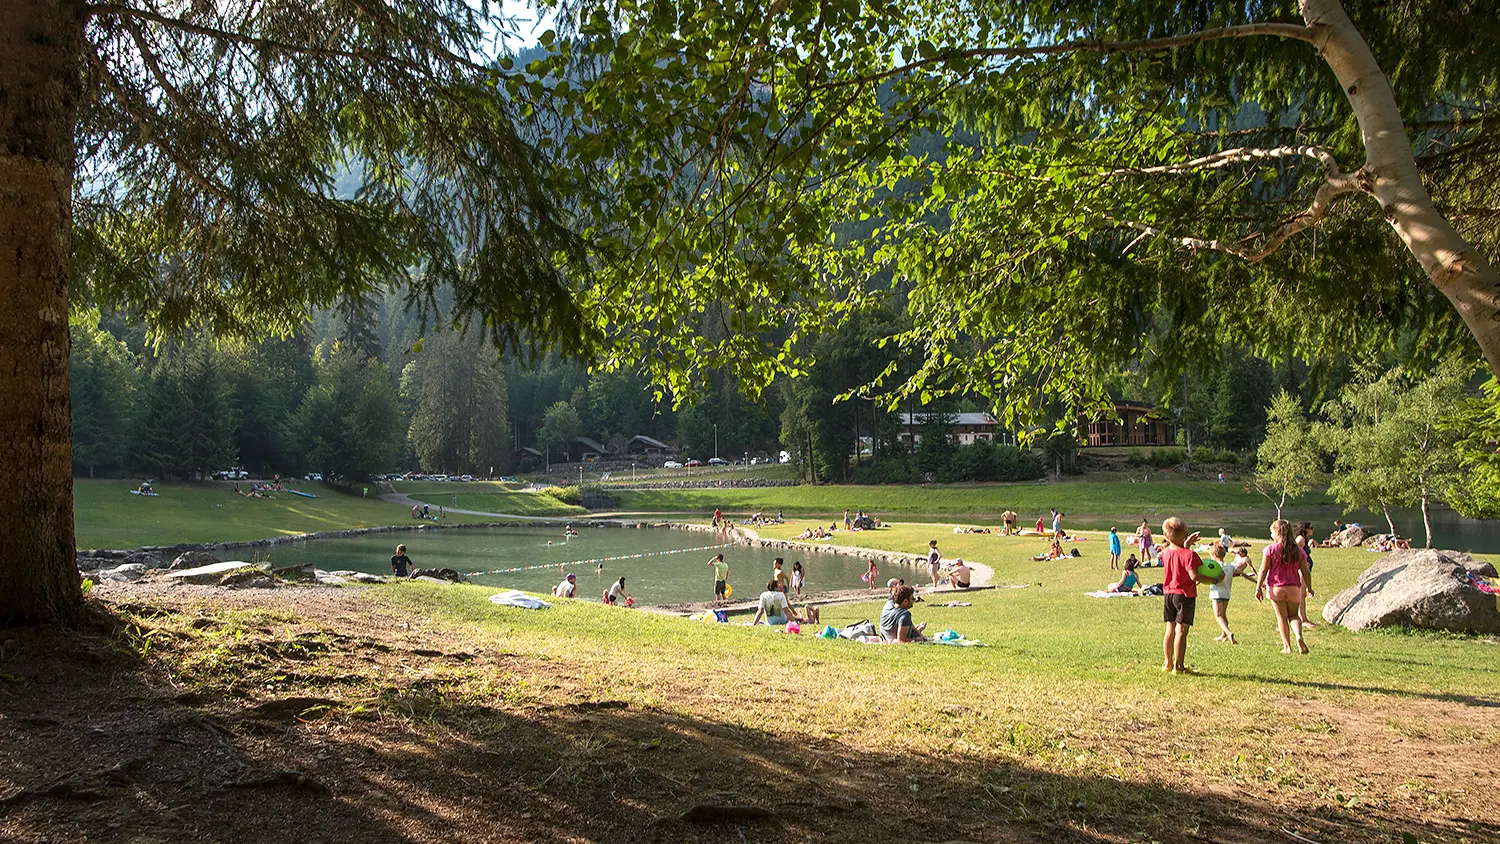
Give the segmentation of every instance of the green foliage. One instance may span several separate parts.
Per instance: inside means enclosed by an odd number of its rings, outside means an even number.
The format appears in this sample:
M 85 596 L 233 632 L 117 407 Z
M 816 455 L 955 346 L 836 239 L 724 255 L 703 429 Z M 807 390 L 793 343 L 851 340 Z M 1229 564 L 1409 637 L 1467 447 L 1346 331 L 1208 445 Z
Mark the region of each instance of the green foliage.
M 1284 390 L 1274 397 L 1269 408 L 1266 436 L 1257 450 L 1255 473 L 1251 482 L 1254 489 L 1274 505 L 1280 519 L 1287 501 L 1305 495 L 1322 477 L 1321 458 L 1307 417 L 1298 401 Z
M 440 290 L 453 297 L 448 319 L 466 322 L 505 345 L 522 349 L 536 336 L 575 354 L 593 349 L 593 332 L 582 318 L 563 269 L 583 256 L 549 187 L 550 167 L 535 145 L 538 98 L 525 73 L 487 63 L 497 36 L 512 28 L 499 6 L 454 0 L 376 0 L 362 5 L 230 2 L 206 4 L 112 4 L 92 9 L 85 27 L 85 55 L 77 58 L 88 85 L 78 123 L 73 297 L 127 307 L 161 330 L 208 325 L 216 336 L 294 331 L 312 307 L 359 301 L 385 284 L 404 282 L 410 302 L 432 310 Z
M 73 435 L 73 462 L 75 470 L 93 476 L 98 472 L 106 473 L 118 470 L 124 466 L 131 436 L 130 422 L 134 415 L 139 383 L 138 362 L 134 354 L 121 342 L 99 327 L 99 314 L 93 311 L 75 315 L 70 321 L 72 344 L 70 359 L 70 387 Z
M 382 364 L 338 343 L 323 351 L 317 365 L 317 380 L 297 412 L 295 422 L 309 462 L 328 478 L 336 478 L 350 484 L 359 483 L 386 469 L 393 459 L 402 434 L 402 420 L 398 409 L 396 393 Z
M 155 476 L 184 478 L 205 475 L 233 464 L 236 459 L 233 438 L 235 423 L 229 398 L 229 388 L 216 353 L 211 344 L 201 339 L 194 339 L 170 348 L 155 363 L 147 383 L 136 426 L 133 460 L 137 467 Z
M 1041 460 L 1031 451 L 1011 446 L 995 445 L 984 439 L 969 445 L 950 445 L 942 451 L 947 455 L 946 461 L 933 467 L 929 456 L 926 462 L 921 447 L 915 455 L 891 454 L 882 456 L 870 464 L 857 467 L 850 473 L 851 482 L 858 484 L 909 484 L 935 481 L 941 483 L 986 482 L 1013 482 L 1042 479 L 1046 474 Z
M 1350 509 L 1365 507 L 1385 512 L 1392 506 L 1421 506 L 1425 519 L 1429 504 L 1460 497 L 1466 480 L 1458 443 L 1465 434 L 1465 385 L 1471 366 L 1450 362 L 1424 377 L 1415 377 L 1398 367 L 1377 378 L 1367 377 L 1347 387 L 1329 410 L 1330 424 L 1321 437 L 1336 457 L 1334 482 L 1330 486 L 1330 495 Z M 1431 546 L 1432 538 L 1429 526 L 1426 545 Z
M 1450 504 L 1463 515 L 1472 518 L 1500 518 L 1500 381 L 1492 375 L 1482 387 L 1482 396 L 1466 399 L 1463 416 L 1468 420 L 1461 431 L 1458 446 L 1465 481 L 1454 489 Z
M 581 506 L 583 502 L 583 491 L 582 487 L 575 485 L 547 487 L 541 490 L 542 494 L 555 499 L 565 504 Z
M 505 375 L 502 363 L 492 349 L 484 348 L 476 337 L 465 338 L 452 331 L 430 336 L 415 360 L 406 366 L 401 379 L 401 395 L 414 407 L 407 436 L 423 470 L 430 472 L 466 472 L 485 476 L 510 467 L 512 454 L 507 413 Z
M 559 401 L 555 403 L 547 409 L 542 426 L 538 434 L 538 441 L 550 454 L 552 450 L 561 448 L 566 449 L 575 437 L 579 436 L 581 426 L 577 412 L 571 404 Z
M 1106 403 L 1102 382 L 1117 365 L 1134 362 L 1167 383 L 1220 355 L 1226 339 L 1266 358 L 1364 356 L 1394 348 L 1411 360 L 1473 346 L 1456 315 L 1370 204 L 1352 199 L 1335 207 L 1315 235 L 1292 239 L 1263 261 L 1244 261 L 1201 246 L 1206 241 L 1252 251 L 1324 182 L 1320 163 L 1300 153 L 1212 167 L 1144 171 L 1241 146 L 1321 145 L 1351 173 L 1362 161 L 1361 139 L 1343 92 L 1308 43 L 1264 34 L 1145 49 L 1111 49 L 1110 44 L 1295 16 L 1292 7 L 1239 2 L 803 4 L 768 16 L 762 4 L 686 2 L 673 5 L 584 3 L 538 69 L 580 116 L 560 148 L 560 175 L 578 195 L 600 252 L 589 307 L 619 349 L 606 365 L 647 362 L 655 379 L 683 395 L 702 385 L 695 373 L 730 367 L 752 392 L 776 374 L 802 375 L 821 361 L 815 340 L 883 306 L 900 306 L 906 321 L 885 331 L 881 354 L 902 362 L 870 378 L 871 395 L 928 403 L 945 394 L 979 394 L 1011 429 L 1028 432 L 1055 420 L 1054 402 L 1072 409 Z M 1463 44 L 1464 11 L 1425 0 L 1399 7 L 1345 4 L 1388 73 L 1407 116 L 1430 116 L 1415 144 L 1425 171 L 1454 173 L 1453 144 L 1483 162 L 1500 154 L 1484 137 L 1500 54 L 1476 55 Z M 1226 448 L 1252 449 L 1269 389 L 1230 382 L 1201 424 Z M 1499 227 L 1474 215 L 1465 234 L 1490 238 Z M 1463 190 L 1493 198 L 1492 181 L 1469 179 Z M 1443 56 L 1465 54 L 1461 69 Z

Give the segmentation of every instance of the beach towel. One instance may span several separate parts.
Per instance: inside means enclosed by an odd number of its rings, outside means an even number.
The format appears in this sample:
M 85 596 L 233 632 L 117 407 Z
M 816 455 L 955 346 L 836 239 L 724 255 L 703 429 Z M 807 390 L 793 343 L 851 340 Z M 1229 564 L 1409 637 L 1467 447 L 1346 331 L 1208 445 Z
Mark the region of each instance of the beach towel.
M 505 606 L 529 609 L 551 608 L 551 604 L 539 598 L 524 593 L 518 590 L 511 590 L 506 592 L 494 594 L 490 598 L 490 602 L 499 606 Z
M 972 606 L 972 602 L 950 601 L 949 602 L 935 605 L 941 607 L 967 607 Z
M 974 640 L 969 640 L 956 631 L 948 629 L 927 640 L 927 643 L 963 647 L 988 647 L 984 643 Z
M 1139 597 L 1141 596 L 1131 592 L 1113 592 L 1105 590 L 1100 590 L 1096 591 L 1084 593 L 1089 597 L 1100 598 Z

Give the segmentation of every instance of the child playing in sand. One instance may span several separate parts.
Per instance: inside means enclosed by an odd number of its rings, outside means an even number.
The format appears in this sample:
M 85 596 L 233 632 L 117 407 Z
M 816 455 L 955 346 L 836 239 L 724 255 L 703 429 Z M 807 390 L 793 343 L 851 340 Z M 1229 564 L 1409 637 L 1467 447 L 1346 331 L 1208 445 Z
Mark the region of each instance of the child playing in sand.
M 1216 583 L 1217 579 L 1204 577 L 1196 572 L 1202 558 L 1190 548 L 1198 539 L 1198 533 L 1189 534 L 1185 524 L 1179 517 L 1170 517 L 1163 522 L 1163 533 L 1168 545 L 1157 554 L 1164 569 L 1164 620 L 1166 624 L 1163 671 L 1175 674 L 1188 674 L 1193 673 L 1185 664 L 1187 638 L 1194 620 L 1198 583 Z
M 1222 632 L 1214 641 L 1237 644 L 1237 639 L 1230 630 L 1227 619 L 1227 607 L 1231 597 L 1232 582 L 1237 576 L 1253 581 L 1253 573 L 1249 569 L 1248 552 L 1242 547 L 1232 560 L 1226 559 L 1225 546 L 1221 543 L 1217 542 L 1212 545 L 1211 556 L 1223 568 L 1223 578 L 1209 588 L 1216 621 Z
M 1300 653 L 1307 654 L 1309 649 L 1304 640 L 1302 623 L 1298 612 L 1306 598 L 1313 595 L 1306 555 L 1295 543 L 1290 523 L 1285 520 L 1275 520 L 1271 526 L 1273 543 L 1265 549 L 1261 568 L 1257 579 L 1256 600 L 1262 602 L 1269 595 L 1276 613 L 1278 632 L 1283 645 L 1282 654 L 1292 654 L 1292 647 L 1289 626 L 1294 636 Z

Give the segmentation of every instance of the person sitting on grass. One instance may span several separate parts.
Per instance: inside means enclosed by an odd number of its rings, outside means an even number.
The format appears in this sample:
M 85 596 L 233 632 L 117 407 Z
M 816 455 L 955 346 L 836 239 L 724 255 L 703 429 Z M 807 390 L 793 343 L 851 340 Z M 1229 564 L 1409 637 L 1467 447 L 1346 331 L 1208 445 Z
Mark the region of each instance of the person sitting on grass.
M 1060 559 L 1065 556 L 1064 552 L 1059 541 L 1055 537 L 1051 542 L 1047 551 L 1032 558 L 1035 561 L 1050 561 Z
M 1121 578 L 1108 586 L 1107 591 L 1114 593 L 1133 593 L 1137 591 L 1140 585 L 1139 577 L 1136 573 L 1137 561 L 1133 554 L 1125 562 Z
M 926 640 L 923 634 L 926 624 L 914 625 L 910 611 L 915 597 L 913 588 L 909 586 L 900 586 L 883 608 L 880 618 L 880 632 L 887 641 L 894 643 L 921 642 Z
M 787 600 L 785 592 L 781 590 L 775 580 L 767 581 L 765 592 L 760 595 L 757 613 L 752 622 L 752 626 L 760 624 L 763 619 L 766 624 L 773 626 L 785 625 L 790 621 L 802 622 Z
M 553 588 L 552 592 L 555 597 L 562 598 L 576 598 L 576 575 L 572 573 L 568 573 L 562 582 Z
M 1163 521 L 1163 533 L 1168 545 L 1157 554 L 1164 568 L 1164 604 L 1163 614 L 1166 630 L 1164 638 L 1164 662 L 1162 670 L 1174 674 L 1190 674 L 1194 672 L 1185 665 L 1187 638 L 1194 620 L 1198 583 L 1215 584 L 1219 579 L 1205 577 L 1196 572 L 1202 558 L 1190 548 L 1200 538 L 1198 533 L 1189 533 L 1183 520 L 1174 516 Z
M 1292 639 L 1288 631 L 1294 634 L 1298 650 L 1304 655 L 1310 651 L 1304 640 L 1303 625 L 1298 612 L 1308 597 L 1313 596 L 1306 552 L 1296 545 L 1290 523 L 1279 518 L 1270 525 L 1273 543 L 1265 549 L 1255 594 L 1258 602 L 1262 602 L 1269 596 L 1276 614 L 1278 633 L 1283 645 L 1282 654 L 1292 654 Z
M 971 584 L 972 570 L 961 558 L 958 558 L 949 574 L 949 582 L 952 587 L 959 589 L 969 589 Z

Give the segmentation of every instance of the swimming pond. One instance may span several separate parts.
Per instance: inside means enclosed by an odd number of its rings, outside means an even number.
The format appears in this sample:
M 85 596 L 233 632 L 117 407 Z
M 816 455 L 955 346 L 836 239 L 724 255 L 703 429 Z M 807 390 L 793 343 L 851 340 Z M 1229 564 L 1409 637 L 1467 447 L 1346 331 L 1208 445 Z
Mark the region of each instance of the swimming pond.
M 324 571 L 349 570 L 390 575 L 390 559 L 397 544 L 405 544 L 411 561 L 420 568 L 451 568 L 469 575 L 473 582 L 545 594 L 569 572 L 577 575 L 578 597 L 597 601 L 612 581 L 625 575 L 627 591 L 643 604 L 662 604 L 712 600 L 715 575 L 707 563 L 717 553 L 725 554 L 734 599 L 752 599 L 764 589 L 776 557 L 784 557 L 789 578 L 793 561 L 801 559 L 807 572 L 804 592 L 861 587 L 866 563 L 856 556 L 833 553 L 798 554 L 786 549 L 768 549 L 727 542 L 715 533 L 656 528 L 578 527 L 578 536 L 565 536 L 561 526 L 473 528 L 383 533 L 356 537 L 319 539 L 274 546 L 258 555 L 278 566 L 309 563 Z

